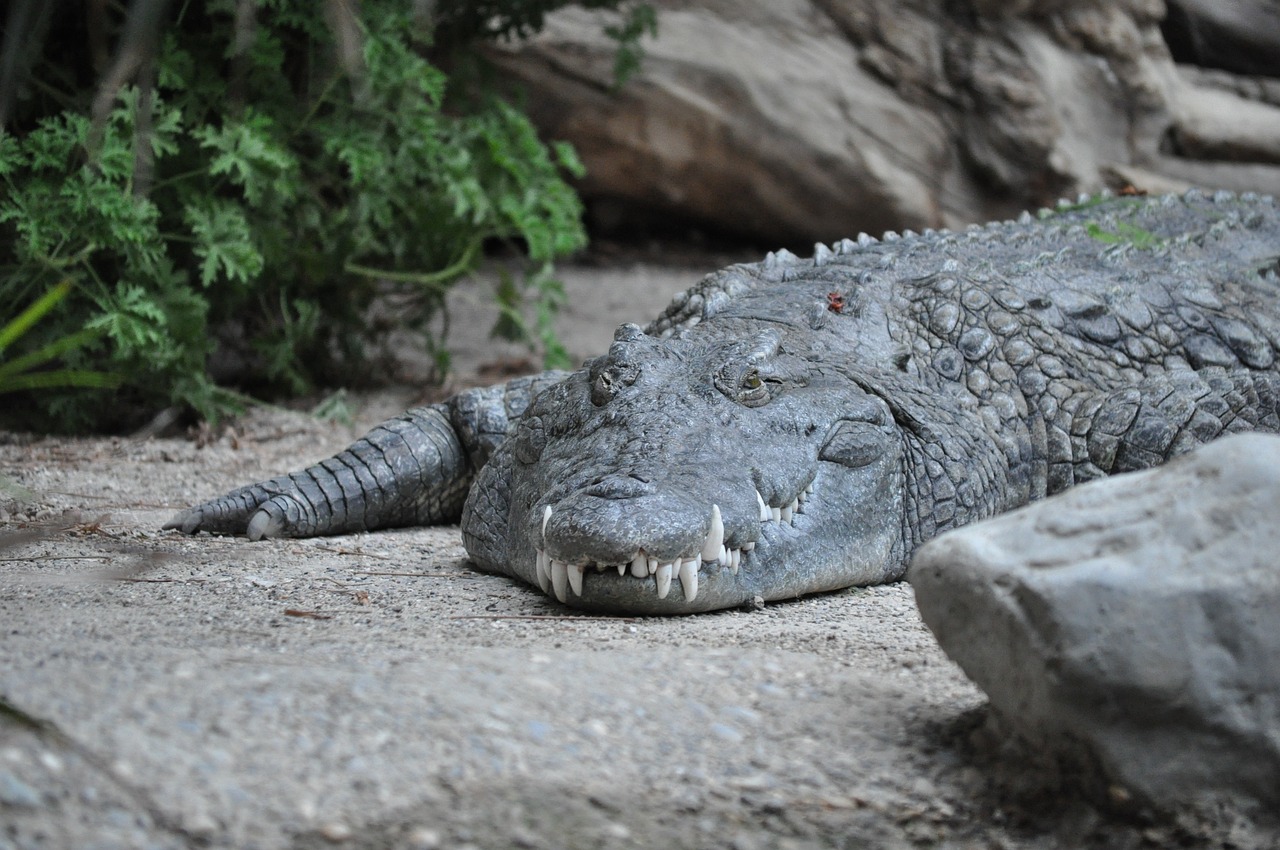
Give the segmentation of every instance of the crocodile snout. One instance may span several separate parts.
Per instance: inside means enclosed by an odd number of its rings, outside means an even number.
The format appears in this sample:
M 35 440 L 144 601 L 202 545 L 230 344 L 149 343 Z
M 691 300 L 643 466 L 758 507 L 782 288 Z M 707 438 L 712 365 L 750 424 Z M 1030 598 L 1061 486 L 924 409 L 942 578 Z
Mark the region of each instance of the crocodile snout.
M 791 530 L 793 518 L 802 511 L 813 485 L 804 488 L 786 505 L 772 506 L 749 484 L 745 494 L 725 493 L 719 501 L 708 502 L 707 498 L 660 491 L 655 485 L 635 476 L 608 476 L 553 504 L 544 505 L 537 515 L 535 571 L 539 585 L 565 603 L 571 593 L 580 597 L 588 575 L 599 574 L 590 581 L 647 581 L 659 600 L 665 599 L 678 579 L 685 602 L 692 602 L 698 597 L 700 583 L 711 577 L 736 578 L 769 528 Z

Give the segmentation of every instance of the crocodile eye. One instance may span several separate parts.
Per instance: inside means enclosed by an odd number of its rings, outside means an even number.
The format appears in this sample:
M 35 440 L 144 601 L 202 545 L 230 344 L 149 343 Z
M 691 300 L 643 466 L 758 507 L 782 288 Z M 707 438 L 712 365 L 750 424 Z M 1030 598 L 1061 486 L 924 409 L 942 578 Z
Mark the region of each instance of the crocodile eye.
M 740 402 L 749 406 L 756 406 L 769 401 L 770 394 L 767 385 L 756 370 L 752 369 L 744 374 L 740 382 L 738 398 Z

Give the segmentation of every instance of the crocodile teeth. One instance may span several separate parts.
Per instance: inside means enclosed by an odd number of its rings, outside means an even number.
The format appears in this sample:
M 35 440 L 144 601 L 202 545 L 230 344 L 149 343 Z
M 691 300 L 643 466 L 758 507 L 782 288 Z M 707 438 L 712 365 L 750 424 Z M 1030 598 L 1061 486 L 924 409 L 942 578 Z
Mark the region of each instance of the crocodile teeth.
M 683 559 L 680 565 L 679 574 L 686 603 L 691 602 L 696 598 L 698 591 L 698 564 L 696 559 Z
M 723 547 L 724 535 L 724 527 L 720 510 L 718 505 L 712 505 L 710 528 L 707 534 L 701 552 L 702 560 L 708 562 L 718 560 Z
M 636 578 L 646 578 L 650 573 L 648 567 L 649 560 L 642 552 L 637 554 L 630 564 L 630 571 L 632 576 Z
M 545 541 L 545 533 L 547 524 L 553 512 L 552 506 L 548 505 L 544 509 L 541 527 L 541 532 Z
M 550 563 L 551 579 L 553 590 L 556 597 L 560 602 L 565 603 L 567 600 L 568 566 L 567 562 L 552 559 Z
M 535 573 L 538 586 L 565 604 L 572 595 L 583 596 L 586 571 L 592 568 L 601 573 L 615 569 L 622 578 L 629 573 L 636 578 L 654 577 L 658 599 L 664 599 L 669 595 L 673 579 L 680 579 L 682 594 L 686 603 L 695 601 L 699 592 L 701 579 L 700 573 L 704 566 L 715 565 L 721 580 L 727 580 L 726 570 L 734 576 L 739 574 L 745 554 L 756 550 L 756 541 L 748 541 L 735 548 L 727 544 L 724 519 L 719 505 L 712 505 L 709 527 L 700 549 L 689 556 L 678 557 L 664 564 L 641 549 L 622 563 L 601 563 L 589 562 L 583 565 L 555 559 L 544 548 L 536 548 Z M 762 522 L 791 522 L 814 489 L 811 481 L 787 506 L 778 507 L 769 505 L 759 491 L 755 491 Z M 544 508 L 542 521 L 544 532 L 554 510 L 549 506 Z
M 551 589 L 550 560 L 545 550 L 538 549 L 535 563 L 536 575 L 539 586 L 544 593 L 548 593 Z
M 658 567 L 655 574 L 656 579 L 657 595 L 659 599 L 665 599 L 670 590 L 672 579 L 673 567 L 673 563 L 665 563 Z

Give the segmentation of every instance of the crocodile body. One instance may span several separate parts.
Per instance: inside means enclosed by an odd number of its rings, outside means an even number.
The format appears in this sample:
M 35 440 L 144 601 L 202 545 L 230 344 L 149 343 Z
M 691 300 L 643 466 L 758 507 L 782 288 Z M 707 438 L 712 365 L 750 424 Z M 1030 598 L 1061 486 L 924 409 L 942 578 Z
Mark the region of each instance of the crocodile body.
M 915 547 L 937 534 L 1106 474 L 1149 467 L 1227 432 L 1280 429 L 1280 281 L 1280 212 L 1270 197 L 1190 193 L 1184 196 L 1095 198 L 959 233 L 890 234 L 817 246 L 811 260 L 780 252 L 708 275 L 646 328 L 624 324 L 607 354 L 570 373 L 550 373 L 465 393 L 382 424 L 343 453 L 301 472 L 244 488 L 183 513 L 166 527 L 265 537 L 335 533 L 461 519 L 465 546 L 477 567 L 519 578 L 578 608 L 633 613 L 686 613 L 900 578 Z

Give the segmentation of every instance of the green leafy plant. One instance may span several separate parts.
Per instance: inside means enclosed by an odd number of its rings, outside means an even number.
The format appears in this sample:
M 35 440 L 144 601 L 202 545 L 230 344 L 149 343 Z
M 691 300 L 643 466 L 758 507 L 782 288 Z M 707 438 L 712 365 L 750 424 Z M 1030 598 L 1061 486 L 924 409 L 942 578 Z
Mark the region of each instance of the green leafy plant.
M 553 262 L 585 245 L 580 204 L 567 179 L 583 171 L 568 145 L 543 143 L 523 114 L 482 82 L 484 76 L 445 72 L 475 61 L 469 46 L 478 39 L 519 37 L 536 31 L 557 0 L 443 3 L 433 19 L 413 0 L 366 4 L 358 17 L 344 0 L 212 0 L 203 4 L 134 0 L 126 13 L 108 20 L 118 57 L 95 85 L 77 21 L 61 21 L 26 40 L 40 45 L 23 90 L 0 93 L 0 317 L 13 316 L 53 289 L 60 308 L 25 328 L 22 374 L 58 358 L 64 376 L 114 375 L 109 404 L 65 382 L 13 387 L 31 394 L 18 427 L 68 429 L 126 426 L 174 404 L 210 420 L 237 408 L 246 397 L 301 393 L 370 376 L 370 356 L 393 326 L 370 321 L 372 304 L 393 298 L 398 324 L 418 329 L 443 368 L 448 356 L 439 340 L 441 307 L 449 286 L 478 267 L 488 246 L 504 242 L 524 253 L 526 269 L 499 293 L 497 330 L 530 341 L 553 366 L 565 360 L 551 321 L 564 293 L 554 278 Z M 653 16 L 628 6 L 614 32 L 632 67 Z M 593 0 L 583 6 L 616 9 L 620 0 Z

